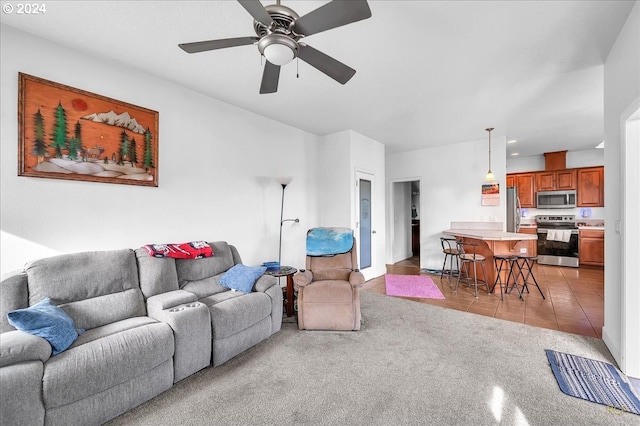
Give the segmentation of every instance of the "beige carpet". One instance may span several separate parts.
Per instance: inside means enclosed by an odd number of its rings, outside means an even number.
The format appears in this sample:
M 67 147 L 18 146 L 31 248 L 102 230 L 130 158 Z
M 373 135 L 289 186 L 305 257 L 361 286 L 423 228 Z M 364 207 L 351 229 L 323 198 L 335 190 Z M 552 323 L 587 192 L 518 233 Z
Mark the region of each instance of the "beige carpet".
M 294 322 L 284 323 L 282 331 L 219 367 L 206 369 L 180 382 L 167 392 L 112 421 L 110 425 L 301 425 L 450 425 L 627 425 L 640 424 L 640 417 L 564 395 L 560 390 L 547 361 L 544 350 L 548 348 L 604 361 L 615 363 L 601 340 L 476 315 L 362 291 L 361 297 L 363 324 L 360 332 L 340 332 L 300 331 Z

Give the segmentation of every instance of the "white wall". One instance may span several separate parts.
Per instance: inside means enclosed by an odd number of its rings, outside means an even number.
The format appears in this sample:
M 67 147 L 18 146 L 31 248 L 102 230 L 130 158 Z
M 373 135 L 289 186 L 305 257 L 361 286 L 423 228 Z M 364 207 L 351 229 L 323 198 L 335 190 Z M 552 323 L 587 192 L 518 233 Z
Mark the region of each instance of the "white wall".
M 387 155 L 387 187 L 392 191 L 392 182 L 400 180 L 420 180 L 420 204 L 419 208 L 421 221 L 420 238 L 420 262 L 422 268 L 440 268 L 443 260 L 439 238 L 444 230 L 449 230 L 451 221 L 505 221 L 506 138 L 494 138 L 492 142 L 492 170 L 500 186 L 500 204 L 496 206 L 481 206 L 481 187 L 488 169 L 488 143 L 486 139 L 427 149 Z M 387 262 L 391 263 L 393 259 L 391 245 L 387 243 Z
M 237 246 L 246 264 L 257 264 L 263 261 L 277 259 L 281 188 L 273 178 L 283 174 L 294 178 L 286 191 L 285 216 L 301 218 L 300 227 L 288 227 L 283 234 L 283 262 L 294 265 L 303 265 L 306 224 L 317 224 L 317 136 L 279 123 L 172 84 L 118 63 L 102 61 L 16 30 L 5 25 L 0 25 L 1 152 L 0 190 L 1 202 L 1 273 L 20 268 L 27 261 L 57 253 L 137 247 L 149 243 L 183 242 L 193 240 L 225 240 Z M 159 111 L 159 188 L 21 177 L 17 177 L 17 114 L 18 72 L 23 72 L 151 109 Z
M 351 135 L 349 131 L 341 132 L 321 137 L 319 146 L 318 157 L 322 178 L 319 183 L 320 201 L 320 216 L 319 226 L 340 227 L 351 227 L 351 202 L 352 198 L 351 171 Z
M 566 168 L 574 168 L 598 166 L 604 165 L 604 149 L 595 149 L 576 151 L 568 151 L 566 155 Z M 506 162 L 507 173 L 514 173 L 534 171 L 541 171 L 545 170 L 545 160 L 544 155 L 535 155 L 537 156 L 519 157 L 509 157 Z
M 624 149 L 621 131 L 623 127 L 624 113 L 640 99 L 640 3 L 636 2 L 628 19 L 605 62 L 604 77 L 604 123 L 605 145 L 605 190 L 606 224 L 620 223 L 620 230 L 624 233 L 625 225 L 622 221 L 622 208 L 623 204 L 622 191 L 626 178 L 622 160 Z M 640 311 L 638 307 L 638 299 L 632 300 L 627 299 L 635 292 L 626 289 L 631 286 L 638 286 L 637 279 L 627 283 L 623 282 L 626 276 L 632 275 L 637 278 L 637 260 L 640 252 L 636 241 L 624 255 L 633 261 L 623 262 L 622 234 L 617 231 L 615 226 L 608 226 L 605 230 L 605 315 L 603 331 L 603 339 L 624 372 L 628 375 L 640 378 Z M 639 195 L 636 187 L 635 200 L 629 200 L 637 204 Z M 637 144 L 639 141 L 626 141 L 626 144 Z

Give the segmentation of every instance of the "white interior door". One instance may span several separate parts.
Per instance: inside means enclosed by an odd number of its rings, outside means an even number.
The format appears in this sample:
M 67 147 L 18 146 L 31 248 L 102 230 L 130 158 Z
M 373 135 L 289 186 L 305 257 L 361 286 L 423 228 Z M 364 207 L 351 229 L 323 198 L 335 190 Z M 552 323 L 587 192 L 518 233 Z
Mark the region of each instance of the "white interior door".
M 374 251 L 373 246 L 374 242 L 373 238 L 377 232 L 373 228 L 372 213 L 373 209 L 374 179 L 374 175 L 363 172 L 356 172 L 356 227 L 355 232 L 358 245 L 359 267 L 368 280 L 367 273 L 373 265 L 373 257 Z

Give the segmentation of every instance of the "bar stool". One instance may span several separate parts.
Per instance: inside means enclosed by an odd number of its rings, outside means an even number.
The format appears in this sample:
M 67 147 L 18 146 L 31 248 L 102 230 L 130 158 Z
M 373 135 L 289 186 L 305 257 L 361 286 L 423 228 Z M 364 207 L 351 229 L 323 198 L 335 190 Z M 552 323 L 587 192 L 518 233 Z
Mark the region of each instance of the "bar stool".
M 488 293 L 490 293 L 484 266 L 485 256 L 476 253 L 478 244 L 459 241 L 457 241 L 457 246 L 459 253 L 458 257 L 459 265 L 459 272 L 458 277 L 454 291 L 458 291 L 457 290 L 465 264 L 467 268 L 466 273 L 466 280 L 469 286 L 470 277 L 469 276 L 469 265 L 473 263 L 475 292 L 475 297 L 478 298 L 478 287 L 477 264 L 480 263 L 484 281 L 480 283 L 485 285 Z
M 522 298 L 522 293 L 526 292 L 529 293 L 528 285 L 530 277 L 533 281 L 533 285 L 537 287 L 543 299 L 546 299 L 541 289 L 536 280 L 532 270 L 534 265 L 537 260 L 537 256 L 518 255 L 516 260 L 519 270 L 519 274 L 523 280 L 523 287 L 521 293 Z M 517 289 L 517 283 L 516 286 Z
M 453 263 L 454 257 L 456 260 L 456 275 L 459 274 L 459 263 L 458 258 L 459 252 L 457 248 L 457 241 L 455 238 L 445 237 L 440 238 L 441 241 L 442 251 L 445 255 L 443 265 L 441 271 L 441 281 L 444 274 L 447 261 L 449 259 L 450 266 L 448 276 L 449 274 L 449 285 L 451 285 L 451 281 L 453 276 Z
M 496 285 L 500 284 L 500 297 L 503 301 L 503 284 L 504 286 L 504 292 L 507 293 L 509 289 L 509 283 L 512 282 L 515 284 L 517 281 L 517 277 L 514 271 L 514 267 L 517 267 L 517 257 L 513 255 L 502 255 L 498 254 L 494 256 L 494 261 L 497 273 L 496 279 L 493 284 L 490 293 L 493 293 Z M 506 279 L 503 283 L 501 275 L 502 272 L 506 272 Z M 522 293 L 518 287 L 516 286 L 521 299 L 522 297 Z

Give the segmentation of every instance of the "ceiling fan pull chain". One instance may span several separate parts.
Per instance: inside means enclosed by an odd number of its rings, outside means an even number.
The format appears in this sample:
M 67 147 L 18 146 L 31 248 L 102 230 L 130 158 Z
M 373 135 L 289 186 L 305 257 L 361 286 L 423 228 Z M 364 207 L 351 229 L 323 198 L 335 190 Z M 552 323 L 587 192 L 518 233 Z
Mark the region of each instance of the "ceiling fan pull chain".
M 296 78 L 299 78 L 299 57 L 297 57 L 296 60 Z

